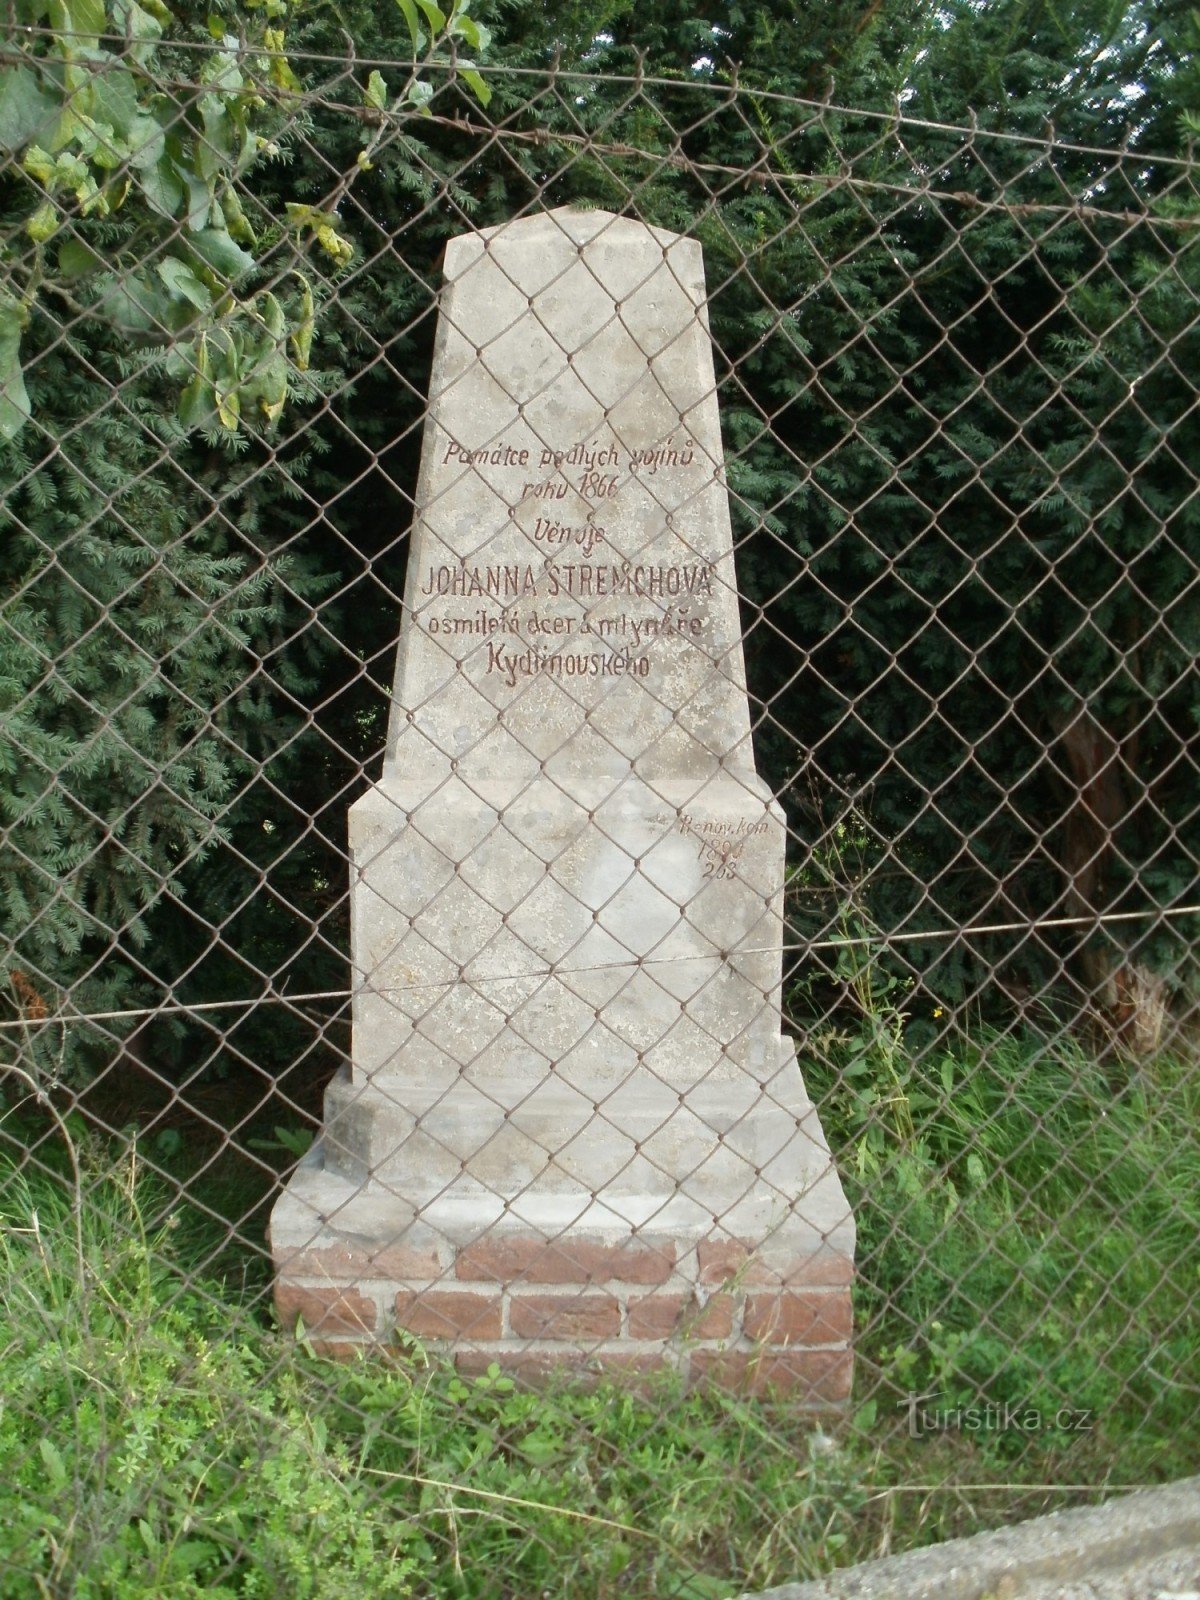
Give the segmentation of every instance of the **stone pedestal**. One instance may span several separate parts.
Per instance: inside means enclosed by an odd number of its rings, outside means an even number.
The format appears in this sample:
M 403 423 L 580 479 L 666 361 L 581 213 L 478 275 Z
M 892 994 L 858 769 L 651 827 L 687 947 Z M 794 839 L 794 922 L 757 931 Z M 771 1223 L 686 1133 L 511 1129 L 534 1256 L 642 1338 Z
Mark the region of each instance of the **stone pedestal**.
M 780 1015 L 784 816 L 755 771 L 701 255 L 696 242 L 602 213 L 557 210 L 449 243 L 386 758 L 380 783 L 351 810 L 354 1029 L 351 1070 L 329 1090 L 324 1139 L 279 1200 L 270 1225 L 280 1314 L 332 1348 L 408 1335 L 452 1349 L 463 1366 L 635 1368 L 671 1361 L 694 1378 L 783 1387 L 824 1405 L 849 1394 L 853 1223 Z

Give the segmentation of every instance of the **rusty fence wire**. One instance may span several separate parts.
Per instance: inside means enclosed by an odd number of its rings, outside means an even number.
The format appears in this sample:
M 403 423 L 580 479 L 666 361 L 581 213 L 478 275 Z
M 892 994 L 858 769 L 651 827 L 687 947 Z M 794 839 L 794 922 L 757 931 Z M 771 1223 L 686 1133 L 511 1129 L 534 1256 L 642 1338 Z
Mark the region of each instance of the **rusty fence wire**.
M 0 65 L 4 225 L 0 320 L 0 850 L 4 1286 L 1 1433 L 10 1482 L 0 1594 L 729 1594 L 1190 1468 L 1200 1423 L 1200 1158 L 1195 945 L 1199 915 L 1198 187 L 1191 163 L 794 100 L 728 83 L 285 55 L 280 36 L 170 46 L 151 12 L 129 7 L 125 36 L 16 30 Z M 529 562 L 531 592 L 578 581 L 555 615 L 605 618 L 614 672 L 574 683 L 555 643 L 494 643 Z M 678 235 L 704 273 L 676 332 L 710 374 L 683 402 L 653 328 L 692 292 Z M 621 296 L 604 275 L 634 237 L 663 247 Z M 467 292 L 467 250 L 491 269 L 489 325 Z M 616 638 L 653 617 L 653 650 Z

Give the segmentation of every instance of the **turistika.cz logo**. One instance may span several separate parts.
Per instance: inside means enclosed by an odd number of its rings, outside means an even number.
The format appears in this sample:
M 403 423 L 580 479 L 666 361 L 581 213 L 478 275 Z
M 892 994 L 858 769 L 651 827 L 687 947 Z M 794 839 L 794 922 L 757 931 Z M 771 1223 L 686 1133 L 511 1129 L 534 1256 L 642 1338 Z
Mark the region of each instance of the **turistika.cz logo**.
M 1024 1403 L 987 1403 L 963 1406 L 938 1406 L 933 1403 L 942 1398 L 942 1392 L 934 1391 L 921 1395 L 909 1395 L 897 1403 L 907 1414 L 907 1432 L 912 1439 L 948 1432 L 978 1433 L 1015 1431 L 1032 1434 L 1053 1431 L 1068 1433 L 1090 1432 L 1093 1426 L 1091 1410 L 1064 1406 L 1052 1411 Z

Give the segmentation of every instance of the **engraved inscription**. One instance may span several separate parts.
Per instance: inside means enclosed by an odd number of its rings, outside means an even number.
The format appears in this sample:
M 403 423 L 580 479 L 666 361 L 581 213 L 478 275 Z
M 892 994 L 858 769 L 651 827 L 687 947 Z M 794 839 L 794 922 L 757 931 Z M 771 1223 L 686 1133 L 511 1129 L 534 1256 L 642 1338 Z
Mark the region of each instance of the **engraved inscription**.
M 661 814 L 653 820 L 668 829 L 677 828 L 680 834 L 695 840 L 704 878 L 734 879 L 746 844 L 752 837 L 768 834 L 768 824 L 765 818 L 752 821 L 744 817 L 735 821 L 703 818 L 691 813 L 681 812 L 676 816 Z
M 708 624 L 706 603 L 713 596 L 715 569 L 709 561 L 626 561 L 611 544 L 610 526 L 596 502 L 614 499 L 623 481 L 650 482 L 666 471 L 712 474 L 712 467 L 688 434 L 651 447 L 630 449 L 613 437 L 596 437 L 561 450 L 500 440 L 475 450 L 449 440 L 440 463 L 481 471 L 507 503 L 513 521 L 528 501 L 540 502 L 531 522 L 522 527 L 539 559 L 478 565 L 465 560 L 428 566 L 417 578 L 416 593 L 426 601 L 415 619 L 431 637 L 477 639 L 486 644 L 484 671 L 513 688 L 523 678 L 544 674 L 554 678 L 648 676 L 648 647 L 665 637 L 701 646 Z M 541 508 L 540 501 L 573 498 L 577 510 Z

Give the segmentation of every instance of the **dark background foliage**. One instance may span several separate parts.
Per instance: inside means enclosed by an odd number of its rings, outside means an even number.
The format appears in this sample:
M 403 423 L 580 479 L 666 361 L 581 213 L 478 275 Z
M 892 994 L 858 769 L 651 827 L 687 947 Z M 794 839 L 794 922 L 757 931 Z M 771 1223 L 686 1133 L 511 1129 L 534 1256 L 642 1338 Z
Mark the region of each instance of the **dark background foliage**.
M 345 808 L 377 770 L 385 719 L 445 238 L 543 205 L 596 204 L 700 237 L 705 249 L 761 766 L 790 809 L 797 934 L 814 938 L 855 917 L 892 943 L 890 960 L 948 1006 L 978 1006 L 998 1020 L 1037 995 L 1076 1015 L 1117 1009 L 1131 976 L 1163 974 L 1184 993 L 1191 922 L 1160 915 L 1195 898 L 1197 643 L 1195 246 L 1193 193 L 1177 164 L 1194 95 L 1194 55 L 1185 6 L 895 3 L 693 7 L 581 0 L 569 7 L 497 6 L 485 108 L 447 68 L 430 69 L 433 116 L 403 115 L 360 168 L 368 71 L 399 93 L 410 45 L 399 10 L 315 5 L 289 22 L 288 56 L 306 99 L 269 108 L 278 152 L 240 180 L 260 243 L 251 283 L 280 288 L 301 265 L 318 286 L 313 362 L 274 427 L 184 429 L 159 369 L 98 317 L 42 310 L 28 332 L 36 426 L 0 448 L 6 527 L 0 550 L 3 882 L 11 1014 L 62 1003 L 83 1011 L 346 989 Z M 250 1074 L 307 1105 L 348 1041 L 337 999 L 154 1022 L 129 1043 L 132 1019 L 43 1043 L 46 1068 L 94 1072 L 120 1043 L 173 1074 Z M 332 209 L 354 255 L 341 264 L 276 223 L 289 203 Z M 1106 911 L 1138 913 L 1102 934 L 1074 928 L 946 940 L 947 929 Z M 134 218 L 72 220 L 93 247 L 113 249 Z M 808 975 L 805 1005 L 831 1005 L 838 991 Z M 10 254 L 24 181 L 9 175 Z

